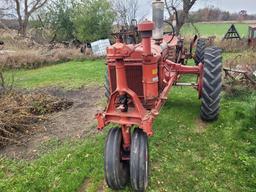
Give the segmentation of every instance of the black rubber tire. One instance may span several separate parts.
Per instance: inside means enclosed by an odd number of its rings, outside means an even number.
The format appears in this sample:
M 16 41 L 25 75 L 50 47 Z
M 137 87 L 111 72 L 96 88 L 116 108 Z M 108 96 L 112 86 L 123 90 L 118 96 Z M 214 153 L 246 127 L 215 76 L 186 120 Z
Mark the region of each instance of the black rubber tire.
M 148 185 L 149 171 L 149 161 L 148 142 L 148 138 L 146 134 L 140 129 L 136 128 L 133 133 L 132 138 L 131 148 L 130 159 L 130 171 L 131 185 L 134 191 L 142 192 L 145 191 Z
M 205 49 L 204 62 L 204 69 L 203 82 L 202 91 L 201 102 L 202 100 L 201 109 L 201 116 L 202 120 L 207 121 L 213 121 L 217 119 L 219 114 L 220 106 L 221 95 L 222 83 L 222 50 L 214 46 L 213 46 Z
M 111 94 L 110 89 L 110 84 L 108 76 L 108 69 L 106 69 L 105 76 L 105 84 L 104 82 L 105 94 L 105 95 L 108 100 Z
M 119 128 L 112 128 L 114 129 L 110 129 L 110 130 L 107 137 L 105 145 L 104 158 L 104 165 L 105 179 L 107 184 L 110 188 L 114 190 L 118 190 L 123 189 L 126 185 L 128 181 L 129 177 L 129 165 L 128 161 L 125 161 L 121 160 L 122 142 L 122 136 L 121 129 Z
M 203 64 L 204 60 L 204 56 L 206 47 L 206 39 L 201 39 L 203 38 L 199 39 L 198 39 L 196 47 L 195 57 L 194 59 L 197 66 L 201 61 Z

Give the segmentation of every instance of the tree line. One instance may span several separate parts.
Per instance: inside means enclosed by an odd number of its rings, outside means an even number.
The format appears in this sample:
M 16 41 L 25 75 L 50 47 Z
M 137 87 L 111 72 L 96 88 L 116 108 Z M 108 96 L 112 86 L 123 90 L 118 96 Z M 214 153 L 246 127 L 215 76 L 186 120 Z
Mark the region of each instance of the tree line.
M 18 30 L 20 35 L 26 36 L 27 30 L 31 26 L 42 31 L 48 35 L 53 37 L 53 40 L 60 41 L 68 41 L 74 39 L 82 41 L 93 41 L 99 39 L 108 37 L 112 30 L 113 26 L 128 26 L 135 17 L 139 22 L 145 19 L 150 12 L 150 10 L 140 9 L 139 5 L 141 1 L 137 0 L 57 0 L 2 0 L 5 1 L 5 6 L 0 8 L 0 18 L 6 18 L 7 14 L 9 18 L 12 14 L 19 24 Z M 165 0 L 166 6 L 170 17 L 176 14 L 180 17 L 177 23 L 177 32 L 181 28 L 188 19 L 189 11 L 198 0 Z M 146 1 L 151 4 L 151 0 Z M 150 9 L 149 5 L 146 9 Z M 174 13 L 172 8 L 174 8 Z
M 34 28 L 50 37 L 52 41 L 68 41 L 76 39 L 85 42 L 91 42 L 99 39 L 108 38 L 114 26 L 129 26 L 132 19 L 136 18 L 139 22 L 144 19 L 150 11 L 143 8 L 140 12 L 139 0 L 0 0 L 5 3 L 0 3 L 0 24 L 4 25 L 1 21 L 13 19 L 12 21 L 17 21 L 19 34 L 22 36 L 26 36 L 29 28 Z M 239 13 L 232 13 L 218 9 L 213 7 L 201 9 L 190 13 L 191 8 L 200 0 L 164 0 L 168 16 L 167 20 L 171 22 L 176 21 L 176 31 L 178 35 L 179 32 L 184 23 L 191 22 L 214 21 L 243 20 L 256 19 L 256 15 L 249 15 L 244 9 Z
M 224 11 L 218 8 L 210 7 L 206 8 L 200 9 L 197 11 L 191 12 L 190 15 L 190 20 L 194 22 L 201 22 L 220 21 L 235 21 L 252 20 L 256 20 L 256 15 L 252 15 L 248 14 L 246 10 L 241 10 L 240 12 L 236 13 L 231 13 L 228 11 Z

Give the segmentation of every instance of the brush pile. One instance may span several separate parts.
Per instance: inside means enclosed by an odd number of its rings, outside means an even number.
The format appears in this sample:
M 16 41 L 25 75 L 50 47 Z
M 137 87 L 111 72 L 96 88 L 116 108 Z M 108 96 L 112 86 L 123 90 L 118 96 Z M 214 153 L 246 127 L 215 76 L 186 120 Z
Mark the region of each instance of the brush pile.
M 52 96 L 47 94 L 37 93 L 23 93 L 11 92 L 11 93 L 0 95 L 0 147 L 4 146 L 11 143 L 20 144 L 19 139 L 23 135 L 31 133 L 40 128 L 40 123 L 47 120 L 47 114 L 56 112 L 70 108 L 74 103 L 65 99 Z

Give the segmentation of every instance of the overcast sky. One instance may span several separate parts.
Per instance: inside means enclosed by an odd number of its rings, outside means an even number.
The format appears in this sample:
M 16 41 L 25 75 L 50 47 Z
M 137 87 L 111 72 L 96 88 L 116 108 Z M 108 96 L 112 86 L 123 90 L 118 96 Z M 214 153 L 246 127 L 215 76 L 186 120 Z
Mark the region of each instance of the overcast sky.
M 242 10 L 248 10 L 246 11 L 250 14 L 256 14 L 256 0 L 198 0 L 194 7 L 193 6 L 193 10 L 197 10 L 200 8 L 208 7 L 212 6 L 217 7 L 223 10 L 226 10 L 232 12 L 238 12 Z M 151 4 L 152 0 L 139 0 L 140 4 L 140 15 L 144 15 L 146 14 L 150 15 L 147 17 L 150 17 L 151 13 Z M 147 13 L 144 12 L 148 9 Z

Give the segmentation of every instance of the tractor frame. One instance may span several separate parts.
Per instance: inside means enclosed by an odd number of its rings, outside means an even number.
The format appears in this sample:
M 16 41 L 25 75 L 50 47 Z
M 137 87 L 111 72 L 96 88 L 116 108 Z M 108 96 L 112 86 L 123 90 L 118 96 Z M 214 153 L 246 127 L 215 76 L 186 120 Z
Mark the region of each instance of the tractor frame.
M 160 58 L 160 55 L 156 56 L 151 52 L 152 47 L 151 46 L 152 43 L 151 36 L 144 36 L 142 39 L 142 49 L 141 51 L 142 59 L 132 58 L 129 57 L 134 50 L 129 47 L 128 45 L 118 42 L 110 48 L 108 48 L 108 74 L 111 74 L 111 68 L 115 67 L 116 81 L 116 87 L 111 87 L 112 92 L 107 107 L 105 111 L 97 114 L 96 117 L 98 121 L 98 130 L 101 130 L 110 123 L 115 123 L 121 125 L 124 133 L 128 133 L 127 138 L 129 138 L 129 131 L 124 131 L 135 125 L 139 126 L 149 137 L 153 135 L 152 125 L 154 120 L 158 115 L 162 106 L 163 106 L 167 99 L 170 89 L 174 86 L 193 86 L 199 93 L 199 98 L 201 97 L 202 85 L 203 64 L 201 62 L 196 66 L 188 66 L 168 60 L 164 60 Z M 144 103 L 150 100 L 150 110 L 148 110 L 143 106 L 141 98 L 132 90 L 128 87 L 126 67 L 130 65 L 137 66 L 146 65 L 144 76 L 144 95 L 149 96 L 149 98 L 143 98 Z M 132 110 L 124 112 L 120 110 L 116 110 L 116 101 L 119 94 L 129 96 L 134 106 Z M 153 22 L 144 22 L 138 26 L 143 37 L 143 34 L 151 33 L 154 28 Z M 193 83 L 178 83 L 178 81 L 183 74 L 193 74 L 197 76 L 197 82 Z M 151 98 L 150 95 L 156 95 L 157 90 L 153 89 L 159 85 L 162 91 L 157 97 Z M 125 145 L 129 147 L 129 139 L 125 140 Z M 157 78 L 157 82 L 151 82 L 154 77 Z M 153 77 L 148 81 L 147 78 L 151 76 Z M 167 40 L 171 36 L 166 36 Z M 155 84 L 153 88 L 150 84 Z M 128 63 L 132 60 L 133 64 Z M 161 52 L 159 45 L 159 52 Z M 159 74 L 159 81 L 158 78 L 158 72 Z M 165 50 L 167 55 L 167 49 Z M 108 78 L 111 79 L 110 75 Z

